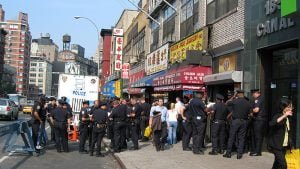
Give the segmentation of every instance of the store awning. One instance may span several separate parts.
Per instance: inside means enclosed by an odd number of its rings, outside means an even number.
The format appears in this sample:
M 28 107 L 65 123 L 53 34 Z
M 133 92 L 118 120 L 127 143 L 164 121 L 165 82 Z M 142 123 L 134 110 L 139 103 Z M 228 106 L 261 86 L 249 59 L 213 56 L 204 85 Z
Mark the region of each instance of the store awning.
M 141 79 L 136 82 L 135 82 L 130 86 L 133 88 L 143 88 L 153 86 L 153 79 L 166 73 L 164 72 L 166 71 L 163 71 L 156 73 L 145 77 Z
M 183 84 L 192 85 L 190 84 L 197 85 L 202 85 L 203 83 L 203 77 L 206 75 L 208 75 L 212 73 L 211 67 L 198 66 L 192 65 L 187 65 L 189 66 L 178 67 L 180 68 L 170 70 L 165 74 L 154 78 L 153 82 L 153 86 L 158 86 L 156 87 L 165 86 L 181 84 Z
M 228 71 L 230 72 L 217 73 L 219 74 L 206 75 L 203 80 L 206 85 L 214 85 L 228 83 L 241 83 L 243 79 L 243 71 Z

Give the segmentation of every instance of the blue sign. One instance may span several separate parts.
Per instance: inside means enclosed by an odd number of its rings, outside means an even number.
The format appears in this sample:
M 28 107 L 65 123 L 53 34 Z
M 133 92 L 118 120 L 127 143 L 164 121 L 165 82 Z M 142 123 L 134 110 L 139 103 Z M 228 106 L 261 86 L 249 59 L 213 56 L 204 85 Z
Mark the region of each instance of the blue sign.
M 114 93 L 115 89 L 115 81 L 112 81 L 108 82 L 103 86 L 103 90 L 102 94 L 105 96 L 111 97 L 115 97 L 115 91 Z

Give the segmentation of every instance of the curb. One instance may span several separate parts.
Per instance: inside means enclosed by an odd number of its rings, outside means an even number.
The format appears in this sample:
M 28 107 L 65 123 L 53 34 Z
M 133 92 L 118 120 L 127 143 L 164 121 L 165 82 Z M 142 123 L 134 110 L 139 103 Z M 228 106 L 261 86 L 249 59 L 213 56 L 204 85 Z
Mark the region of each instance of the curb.
M 127 168 L 120 158 L 115 154 L 113 153 L 110 147 L 108 142 L 104 140 L 108 140 L 104 138 L 103 141 L 104 146 L 106 151 L 110 153 L 110 154 L 117 162 L 121 168 L 122 169 L 127 169 Z

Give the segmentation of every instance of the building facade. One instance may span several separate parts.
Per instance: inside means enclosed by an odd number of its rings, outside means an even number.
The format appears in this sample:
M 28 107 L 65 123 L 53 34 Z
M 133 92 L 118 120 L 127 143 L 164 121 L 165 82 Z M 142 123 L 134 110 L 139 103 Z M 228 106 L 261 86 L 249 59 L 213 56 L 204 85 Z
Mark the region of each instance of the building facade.
M 104 86 L 106 80 L 110 75 L 110 63 L 111 57 L 110 59 L 111 53 L 111 49 L 112 43 L 111 45 L 112 39 L 112 30 L 110 29 L 101 29 L 101 41 L 103 42 L 102 45 L 103 52 L 102 53 L 102 57 L 100 60 L 99 70 L 100 74 L 100 87 Z
M 58 56 L 58 52 L 59 48 L 58 47 L 53 41 L 51 38 L 49 33 L 45 33 L 47 34 L 41 34 L 41 37 L 37 39 L 32 39 L 31 48 L 31 56 L 37 56 L 47 60 L 51 62 L 57 60 Z
M 45 94 L 46 96 L 50 96 L 51 94 L 52 74 L 52 63 L 49 61 L 48 60 L 37 57 L 31 57 L 30 67 L 29 80 L 29 85 L 34 86 L 34 85 L 37 86 L 38 90 L 32 90 L 28 96 L 28 98 L 33 99 L 37 98 L 40 94 Z M 34 87 L 30 87 L 32 88 L 34 89 Z
M 4 59 L 6 64 L 16 68 L 17 72 L 16 79 L 16 92 L 26 96 L 28 93 L 28 84 L 30 55 L 31 41 L 31 34 L 29 30 L 28 17 L 27 13 L 20 12 L 17 20 L 9 20 L 5 21 L 4 11 L 1 5 L 0 10 L 0 27 L 4 29 L 7 33 L 5 47 L 5 54 Z
M 260 88 L 266 100 L 266 109 L 270 116 L 278 110 L 279 101 L 281 97 L 286 97 L 292 100 L 294 109 L 294 114 L 290 121 L 292 125 L 291 129 L 293 133 L 293 138 L 297 148 L 300 148 L 300 113 L 299 109 L 300 103 L 298 99 L 300 95 L 299 80 L 299 69 L 300 39 L 300 4 L 295 1 L 284 1 L 259 0 L 255 1 L 247 1 L 245 34 L 246 38 L 245 52 L 243 61 L 244 67 L 244 87 L 246 91 L 248 91 L 253 88 Z M 290 3 L 288 9 L 286 3 Z
M 0 80 L 2 80 L 2 75 L 4 71 L 4 66 L 5 62 L 4 62 L 5 46 L 5 37 L 7 33 L 6 32 L 4 29 L 0 28 Z

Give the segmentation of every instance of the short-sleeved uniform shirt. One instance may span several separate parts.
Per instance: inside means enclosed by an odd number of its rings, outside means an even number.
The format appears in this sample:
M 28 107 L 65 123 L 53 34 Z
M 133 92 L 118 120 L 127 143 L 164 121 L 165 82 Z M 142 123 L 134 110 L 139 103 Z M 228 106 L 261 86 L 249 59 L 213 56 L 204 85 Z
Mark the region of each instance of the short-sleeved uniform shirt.
M 258 107 L 259 108 L 259 112 L 254 114 L 254 117 L 257 117 L 265 119 L 268 117 L 266 110 L 265 112 L 264 98 L 261 96 L 258 97 L 258 98 L 254 100 L 253 107 L 253 109 Z
M 89 120 L 87 121 L 83 121 L 82 118 L 84 117 L 85 118 L 89 118 L 89 114 L 90 108 L 82 108 L 79 115 L 79 119 L 82 125 L 83 124 L 89 124 L 90 121 Z
M 96 109 L 93 113 L 92 117 L 94 118 L 94 122 L 98 123 L 99 124 L 104 124 L 106 123 L 108 119 L 108 115 L 107 110 L 100 109 Z
M 214 112 L 214 120 L 226 120 L 227 116 L 229 113 L 229 111 L 227 107 L 224 103 L 220 102 L 218 102 L 214 104 L 212 108 L 212 109 Z
M 43 120 L 42 118 L 43 114 L 43 107 L 42 103 L 38 102 L 35 102 L 34 106 L 33 107 L 33 113 L 36 112 L 38 113 L 39 117 Z M 32 114 L 33 118 L 35 118 L 34 115 L 35 114 Z M 37 120 L 36 118 L 35 120 Z
M 206 107 L 204 103 L 201 99 L 197 98 L 193 98 L 193 100 L 192 98 L 189 104 L 189 110 L 193 117 L 198 117 L 200 116 L 202 118 L 206 118 L 207 116 L 205 112 Z
M 51 118 L 52 116 L 54 120 L 58 122 L 67 122 L 67 119 L 71 118 L 71 117 L 68 112 L 64 109 L 60 107 L 55 108 L 52 112 L 51 110 Z
M 244 98 L 238 98 L 234 100 L 233 100 L 229 102 L 228 101 L 228 106 L 231 106 L 232 108 L 232 118 L 235 119 L 247 119 L 249 114 L 252 107 L 249 101 Z

